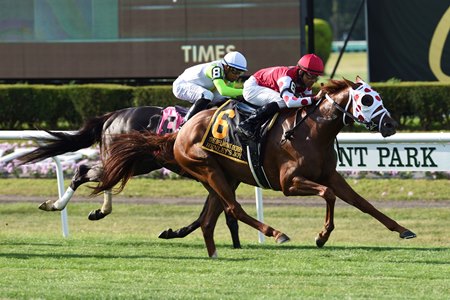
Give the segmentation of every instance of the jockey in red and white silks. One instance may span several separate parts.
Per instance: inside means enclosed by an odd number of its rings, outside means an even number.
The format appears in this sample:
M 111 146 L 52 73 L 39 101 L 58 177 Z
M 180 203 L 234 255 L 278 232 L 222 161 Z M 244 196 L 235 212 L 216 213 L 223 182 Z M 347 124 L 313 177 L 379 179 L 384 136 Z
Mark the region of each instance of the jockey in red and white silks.
M 259 70 L 244 83 L 244 89 L 243 93 L 244 99 L 250 103 L 258 106 L 262 106 L 272 102 L 280 102 L 280 108 L 289 107 L 298 107 L 312 104 L 312 89 L 304 84 L 296 84 L 300 81 L 299 74 L 300 68 L 296 66 L 292 67 L 287 67 L 281 66 L 279 67 L 273 67 Z
M 323 73 L 324 68 L 322 60 L 316 55 L 312 54 L 308 54 L 300 58 L 296 66 L 289 67 L 283 66 L 273 67 L 259 70 L 244 83 L 243 95 L 245 100 L 252 104 L 261 107 L 246 120 L 240 123 L 237 128 L 237 133 L 241 138 L 246 139 L 255 140 L 258 132 L 257 128 L 271 117 L 282 108 L 300 107 L 312 104 L 315 100 L 315 96 L 312 93 L 312 86 Z

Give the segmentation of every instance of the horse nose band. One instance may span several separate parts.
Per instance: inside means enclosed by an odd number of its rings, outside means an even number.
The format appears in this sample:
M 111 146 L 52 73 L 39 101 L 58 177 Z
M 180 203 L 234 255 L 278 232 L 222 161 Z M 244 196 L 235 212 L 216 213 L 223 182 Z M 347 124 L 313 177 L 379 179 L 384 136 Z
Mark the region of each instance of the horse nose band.
M 372 114 L 370 123 L 375 123 L 371 120 L 377 116 L 381 114 L 380 121 L 379 119 L 378 125 L 378 129 L 380 130 L 382 128 L 383 122 L 384 117 L 388 114 L 388 112 L 380 103 L 380 105 L 374 113 Z M 376 129 L 374 128 L 372 129 L 368 128 L 371 130 Z M 381 108 L 381 109 L 378 108 L 382 107 Z

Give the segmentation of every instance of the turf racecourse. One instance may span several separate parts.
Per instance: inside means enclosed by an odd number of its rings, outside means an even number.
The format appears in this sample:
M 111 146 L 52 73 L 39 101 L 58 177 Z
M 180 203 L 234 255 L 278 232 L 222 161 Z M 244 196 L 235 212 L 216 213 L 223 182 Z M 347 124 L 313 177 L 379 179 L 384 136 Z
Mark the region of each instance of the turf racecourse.
M 382 211 L 417 233 L 418 238 L 411 240 L 400 240 L 397 234 L 389 231 L 372 218 L 348 206 L 339 206 L 336 211 L 336 228 L 324 249 L 317 249 L 314 244 L 314 237 L 323 225 L 324 207 L 282 206 L 265 206 L 265 221 L 289 235 L 293 241 L 283 245 L 276 245 L 273 239 L 267 239 L 265 244 L 258 244 L 256 232 L 244 224 L 240 225 L 243 249 L 232 249 L 224 218 L 220 218 L 216 232 L 219 260 L 208 259 L 200 230 L 184 239 L 168 241 L 156 239 L 160 229 L 184 225 L 194 219 L 200 210 L 201 205 L 115 204 L 113 214 L 102 221 L 92 222 L 87 220 L 86 215 L 93 207 L 92 203 L 71 203 L 69 209 L 70 238 L 62 238 L 60 213 L 38 211 L 35 204 L 11 202 L 0 204 L 0 299 L 447 299 L 450 294 L 450 207 L 381 207 Z M 254 204 L 243 204 L 248 213 L 255 214 Z

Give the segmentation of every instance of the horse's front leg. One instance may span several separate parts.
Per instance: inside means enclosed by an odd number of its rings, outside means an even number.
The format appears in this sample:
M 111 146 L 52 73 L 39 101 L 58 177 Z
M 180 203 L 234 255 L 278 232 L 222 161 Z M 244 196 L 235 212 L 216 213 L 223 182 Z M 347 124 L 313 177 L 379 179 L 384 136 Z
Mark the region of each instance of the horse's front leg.
M 283 191 L 286 196 L 307 196 L 316 195 L 322 197 L 326 202 L 326 213 L 325 217 L 324 228 L 318 235 L 315 240 L 318 247 L 323 247 L 328 240 L 332 231 L 334 230 L 334 209 L 335 205 L 336 197 L 332 190 L 325 186 L 298 176 L 296 176 L 289 180 L 285 181 L 283 187 Z
M 90 180 L 87 174 L 90 169 L 87 165 L 80 165 L 75 171 L 75 173 L 68 188 L 66 190 L 64 194 L 59 199 L 55 200 L 48 200 L 40 204 L 39 209 L 46 211 L 59 211 L 63 210 L 71 199 L 78 187 L 85 183 L 90 181 Z
M 345 180 L 338 172 L 334 172 L 334 173 L 330 179 L 330 187 L 332 187 L 335 192 L 336 196 L 340 198 L 344 201 L 354 206 L 363 212 L 370 215 L 376 219 L 391 231 L 395 231 L 399 233 L 400 238 L 406 239 L 415 238 L 416 234 L 404 227 L 400 225 L 395 221 L 384 214 L 377 209 L 371 204 L 352 189 L 348 183 Z

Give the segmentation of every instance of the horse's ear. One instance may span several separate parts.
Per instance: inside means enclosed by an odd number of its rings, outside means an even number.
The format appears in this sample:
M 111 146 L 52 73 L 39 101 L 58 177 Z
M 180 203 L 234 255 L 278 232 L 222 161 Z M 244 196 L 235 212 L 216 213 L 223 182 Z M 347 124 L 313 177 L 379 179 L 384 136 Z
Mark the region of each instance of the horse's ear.
M 358 74 L 356 77 L 356 82 L 360 82 L 363 83 L 364 82 L 360 76 Z
M 349 87 L 350 87 L 355 90 L 356 89 L 359 87 L 359 84 L 353 82 L 345 78 L 343 78 L 343 79 Z
M 353 84 L 353 82 L 349 80 L 344 77 L 343 78 L 343 79 L 346 83 L 348 86 L 352 86 Z

